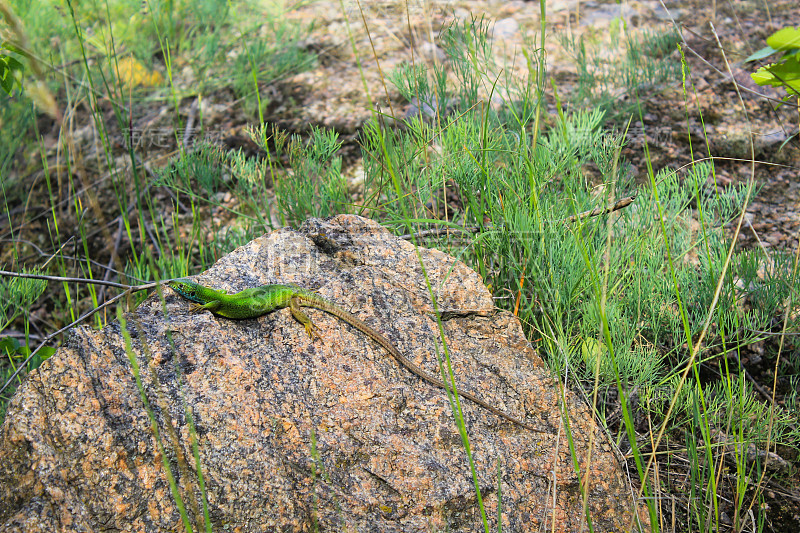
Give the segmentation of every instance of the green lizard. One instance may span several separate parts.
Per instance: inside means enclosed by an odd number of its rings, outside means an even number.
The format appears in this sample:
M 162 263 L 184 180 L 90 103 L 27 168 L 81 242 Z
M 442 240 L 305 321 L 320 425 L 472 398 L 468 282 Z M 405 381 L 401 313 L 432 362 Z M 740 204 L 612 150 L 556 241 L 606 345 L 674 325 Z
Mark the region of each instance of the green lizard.
M 301 306 L 312 307 L 328 313 L 351 325 L 369 337 L 384 348 L 403 366 L 417 376 L 437 387 L 450 391 L 449 385 L 424 371 L 401 353 L 387 338 L 355 316 L 313 292 L 293 285 L 265 285 L 244 290 L 235 294 L 209 288 L 187 279 L 169 281 L 169 286 L 179 294 L 195 304 L 194 310 L 206 310 L 223 317 L 235 319 L 255 318 L 288 306 L 294 318 L 303 325 L 310 337 L 319 336 L 310 318 L 301 310 Z M 495 414 L 524 428 L 541 433 L 546 433 L 519 420 L 494 407 L 470 393 L 463 391 L 457 393 Z

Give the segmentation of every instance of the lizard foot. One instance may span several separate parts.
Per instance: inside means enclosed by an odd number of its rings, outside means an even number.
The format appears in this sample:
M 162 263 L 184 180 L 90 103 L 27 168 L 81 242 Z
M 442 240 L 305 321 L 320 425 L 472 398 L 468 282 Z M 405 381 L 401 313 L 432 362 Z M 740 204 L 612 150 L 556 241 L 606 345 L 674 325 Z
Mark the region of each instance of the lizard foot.
M 321 340 L 322 338 L 320 334 L 318 332 L 316 327 L 311 322 L 307 322 L 309 323 L 304 324 L 306 332 L 312 340 L 316 337 L 317 338 Z

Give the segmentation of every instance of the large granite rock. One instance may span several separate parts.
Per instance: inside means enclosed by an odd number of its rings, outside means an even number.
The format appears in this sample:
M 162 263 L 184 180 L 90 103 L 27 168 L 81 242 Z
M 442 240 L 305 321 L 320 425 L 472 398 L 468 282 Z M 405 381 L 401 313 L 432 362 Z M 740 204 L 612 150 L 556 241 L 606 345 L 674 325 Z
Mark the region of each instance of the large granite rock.
M 65 345 L 21 386 L 10 406 L 0 437 L 0 523 L 3 531 L 186 531 L 177 502 L 182 501 L 191 527 L 204 531 L 198 461 L 202 473 L 213 531 L 483 531 L 476 484 L 492 528 L 496 529 L 499 499 L 504 531 L 579 531 L 584 521 L 582 482 L 588 494 L 588 511 L 595 531 L 635 531 L 640 510 L 632 500 L 630 486 L 604 434 L 595 428 L 589 410 L 572 393 L 562 393 L 526 340 L 516 317 L 493 309 L 492 298 L 475 272 L 442 252 L 419 249 L 440 308 L 470 312 L 448 314 L 442 323 L 458 386 L 546 432 L 538 433 L 521 428 L 462 398 L 461 403 L 476 474 L 475 480 L 446 393 L 410 373 L 360 332 L 324 312 L 308 310 L 323 338 L 312 342 L 286 309 L 255 319 L 237 321 L 189 312 L 189 304 L 166 288 L 163 302 L 154 294 L 125 318 L 143 389 L 155 423 L 151 424 L 127 351 L 120 322 L 97 331 L 87 327 L 76 328 Z M 290 282 L 317 289 L 379 330 L 430 374 L 439 375 L 437 358 L 444 350 L 420 263 L 412 244 L 392 237 L 376 223 L 353 216 L 340 216 L 327 221 L 311 220 L 298 231 L 277 230 L 231 253 L 198 278 L 202 282 L 231 292 L 267 283 Z M 576 472 L 561 414 L 566 410 L 580 472 Z M 170 490 L 169 475 L 175 478 L 176 491 Z

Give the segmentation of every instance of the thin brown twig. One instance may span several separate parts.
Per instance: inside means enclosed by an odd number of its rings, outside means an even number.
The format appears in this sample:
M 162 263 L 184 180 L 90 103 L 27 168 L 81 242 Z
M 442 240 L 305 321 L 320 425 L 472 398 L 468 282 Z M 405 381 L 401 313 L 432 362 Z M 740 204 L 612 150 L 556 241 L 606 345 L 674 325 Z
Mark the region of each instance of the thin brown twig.
M 36 279 L 42 279 L 50 281 L 68 281 L 108 286 L 125 289 L 123 292 L 111 299 L 86 313 L 68 325 L 45 337 L 39 345 L 20 365 L 17 369 L 0 388 L 0 394 L 2 394 L 33 358 L 47 343 L 58 335 L 88 318 L 104 308 L 109 306 L 124 297 L 142 290 L 147 290 L 156 287 L 165 281 L 148 283 L 136 286 L 127 285 L 108 281 L 35 274 L 20 273 L 0 270 L 0 276 Z
M 689 51 L 702 62 L 722 76 L 724 77 L 725 81 L 732 83 L 736 87 L 743 91 L 751 93 L 759 97 L 784 105 L 795 107 L 799 104 L 794 104 L 790 102 L 786 102 L 778 98 L 772 97 L 749 88 L 741 84 L 731 75 L 725 73 L 712 64 L 693 49 L 683 40 L 682 46 Z
M 800 333 L 796 332 L 773 332 L 754 329 L 743 327 L 742 329 L 749 332 L 754 333 L 761 335 L 774 336 L 780 336 L 784 335 L 791 336 L 795 336 L 800 335 Z
M 185 128 L 184 135 L 182 139 L 182 144 L 185 149 L 189 147 L 189 141 L 191 140 L 198 108 L 199 104 L 200 96 L 198 95 L 194 100 L 191 105 L 189 109 L 187 121 Z
M 609 213 L 625 208 L 635 200 L 636 196 L 628 196 L 617 201 L 613 206 L 607 207 L 600 207 L 558 220 L 558 222 L 573 222 L 582 219 Z M 462 227 L 446 226 L 448 227 L 436 228 L 422 231 L 412 234 L 401 235 L 399 238 L 407 240 L 413 238 L 420 238 L 430 236 L 436 236 L 446 234 L 453 232 L 474 233 L 479 232 L 481 228 L 477 226 L 466 226 Z
M 613 206 L 604 208 L 600 207 L 559 220 L 567 223 L 576 221 L 582 219 L 601 215 L 613 212 L 624 208 L 631 204 L 635 200 L 636 196 L 628 196 L 617 201 Z
M 36 279 L 41 279 L 51 281 L 64 281 L 109 286 L 122 289 L 128 289 L 143 290 L 155 287 L 159 283 L 151 283 L 135 286 L 108 281 L 92 279 L 35 274 L 22 273 L 0 270 L 0 276 Z
M 0 242 L 10 242 L 14 243 L 19 242 L 31 246 L 39 256 L 45 256 L 52 259 L 59 252 L 51 253 L 45 252 L 30 241 L 23 239 L 0 239 Z M 87 260 L 84 258 L 76 257 L 68 255 L 59 255 L 60 259 L 70 261 L 85 261 L 102 269 L 106 269 L 108 266 L 91 259 Z M 32 254 L 20 258 L 21 263 L 25 259 L 36 257 Z M 112 272 L 119 274 L 124 274 L 117 269 L 112 269 Z M 74 237 L 70 237 L 71 240 Z
M 86 313 L 71 323 L 55 332 L 45 337 L 36 349 L 21 363 L 17 369 L 7 380 L 0 389 L 0 395 L 4 392 L 22 371 L 27 368 L 28 364 L 33 358 L 47 343 L 58 335 L 81 322 L 108 306 L 124 297 L 136 292 L 157 284 L 148 284 L 140 287 L 130 287 L 120 294 Z M 29 277 L 27 276 L 19 276 L 22 277 Z
M 746 378 L 765 399 L 774 407 L 775 403 L 771 393 L 765 389 L 757 381 L 746 369 L 747 368 L 742 367 L 742 371 L 743 371 Z M 787 420 L 786 422 L 794 431 L 798 431 L 798 427 L 794 424 Z

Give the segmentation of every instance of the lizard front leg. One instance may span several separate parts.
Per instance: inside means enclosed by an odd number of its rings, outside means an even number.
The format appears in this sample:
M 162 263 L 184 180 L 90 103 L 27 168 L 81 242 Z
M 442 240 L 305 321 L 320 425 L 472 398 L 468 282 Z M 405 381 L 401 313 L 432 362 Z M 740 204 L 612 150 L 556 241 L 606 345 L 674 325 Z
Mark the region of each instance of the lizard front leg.
M 193 303 L 191 306 L 191 313 L 198 313 L 207 310 L 213 313 L 219 308 L 222 302 L 218 300 L 213 300 L 201 305 L 202 304 Z

